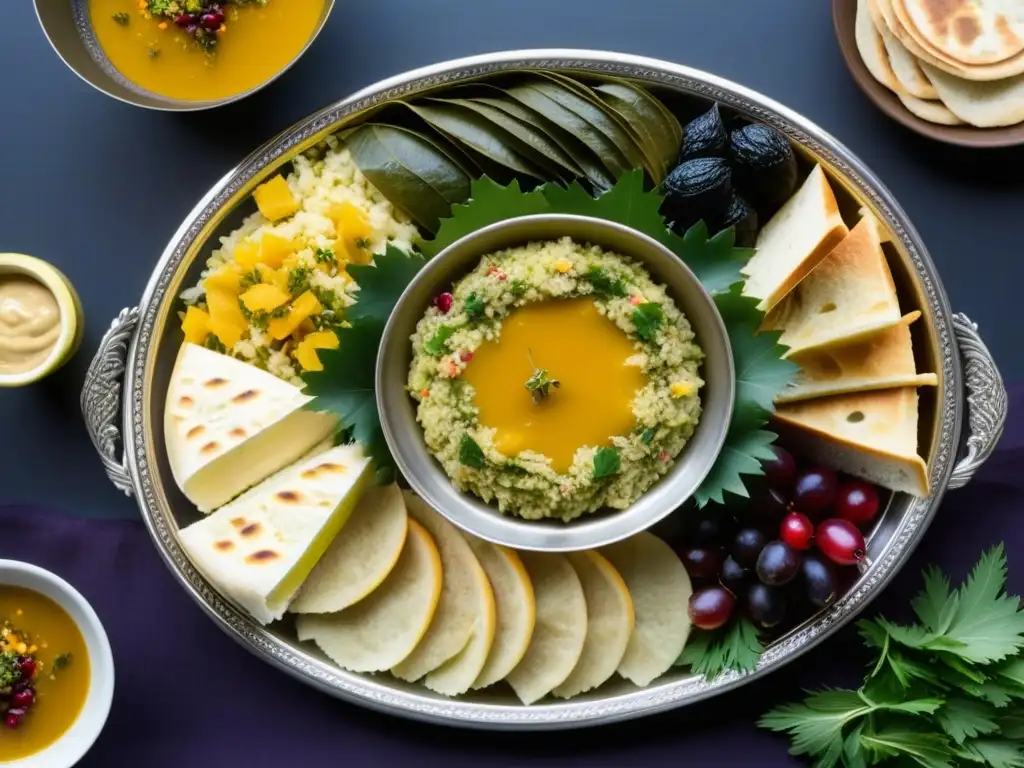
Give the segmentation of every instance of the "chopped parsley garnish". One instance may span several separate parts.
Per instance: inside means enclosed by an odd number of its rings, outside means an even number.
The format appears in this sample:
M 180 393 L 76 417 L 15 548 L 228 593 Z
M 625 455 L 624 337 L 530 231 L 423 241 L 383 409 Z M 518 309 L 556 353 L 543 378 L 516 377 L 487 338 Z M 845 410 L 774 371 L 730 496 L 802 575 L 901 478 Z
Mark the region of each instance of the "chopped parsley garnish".
M 310 319 L 317 330 L 323 330 L 331 327 L 336 324 L 337 317 L 335 311 L 328 309 L 324 309 L 319 313 L 311 316 Z
M 532 354 L 530 354 L 530 360 L 533 367 L 533 372 L 529 379 L 525 382 L 526 389 L 530 392 L 534 403 L 539 404 L 549 396 L 551 387 L 560 388 L 560 382 L 549 375 L 546 369 L 537 368 L 532 359 Z
M 70 652 L 66 652 L 57 656 L 54 661 L 54 670 L 57 671 L 64 669 L 72 662 L 73 656 Z
M 114 22 L 122 26 L 126 26 L 129 24 L 130 20 L 129 14 L 123 12 L 113 13 L 112 18 Z
M 297 296 L 305 292 L 309 287 L 309 278 L 310 268 L 300 266 L 293 269 L 289 275 L 288 280 L 288 287 L 289 293 L 293 296 Z
M 332 290 L 323 288 L 316 286 L 311 286 L 310 288 L 323 308 L 330 308 L 335 306 L 337 302 L 337 294 Z
M 647 302 L 637 306 L 631 316 L 638 335 L 644 340 L 651 342 L 655 341 L 657 332 L 663 324 L 665 319 L 662 307 L 654 302 Z
M 337 260 L 334 251 L 331 249 L 316 248 L 314 254 L 316 262 L 319 263 L 333 265 L 337 265 Z
M 356 248 L 360 250 L 366 250 L 370 248 L 371 244 L 370 240 L 366 238 L 357 238 L 354 243 Z
M 7 651 L 0 655 L 0 689 L 8 689 L 21 678 L 21 674 L 18 654 L 12 651 Z
M 510 291 L 514 297 L 521 298 L 526 294 L 528 287 L 527 282 L 517 279 L 512 281 L 510 288 Z
M 528 474 L 528 470 L 524 467 L 512 460 L 505 462 L 502 466 L 502 470 L 514 475 L 522 476 Z
M 596 452 L 594 456 L 592 478 L 596 480 L 618 473 L 621 465 L 621 460 L 619 452 L 615 447 L 601 447 Z
M 656 427 L 648 427 L 642 431 L 640 436 L 641 442 L 645 445 L 649 445 L 653 440 L 656 434 Z
M 469 296 L 465 301 L 465 309 L 471 320 L 479 320 L 485 316 L 485 307 L 482 299 L 474 293 Z
M 483 452 L 479 445 L 468 435 L 463 435 L 459 445 L 459 459 L 460 463 L 474 469 L 483 469 L 485 465 L 485 461 Z
M 606 271 L 601 267 L 597 266 L 591 266 L 584 277 L 593 287 L 595 292 L 601 296 L 612 297 L 625 297 L 627 294 L 626 285 L 622 279 L 610 277 Z
M 160 55 L 160 51 L 159 47 L 155 46 L 149 46 L 147 53 L 150 59 L 155 59 Z
M 425 341 L 424 346 L 425 351 L 429 354 L 436 357 L 442 356 L 445 353 L 447 340 L 455 333 L 455 329 L 449 326 L 441 326 L 435 334 Z
M 240 279 L 240 288 L 245 289 L 261 282 L 262 282 L 262 275 L 258 267 L 254 267 L 252 270 L 243 274 Z
M 203 343 L 204 347 L 210 350 L 221 353 L 226 353 L 228 348 L 221 342 L 217 336 L 211 333 L 206 338 Z

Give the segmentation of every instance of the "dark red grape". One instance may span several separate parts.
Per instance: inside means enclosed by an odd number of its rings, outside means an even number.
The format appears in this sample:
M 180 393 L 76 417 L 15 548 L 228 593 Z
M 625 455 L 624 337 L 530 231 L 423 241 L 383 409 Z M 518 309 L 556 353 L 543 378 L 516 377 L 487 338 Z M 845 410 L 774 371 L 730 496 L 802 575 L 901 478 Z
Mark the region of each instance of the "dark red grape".
M 719 576 L 722 584 L 735 593 L 747 580 L 749 571 L 741 566 L 732 556 L 728 556 L 722 563 Z
M 26 709 L 30 708 L 34 702 L 35 696 L 31 689 L 26 689 L 14 693 L 11 697 L 11 703 L 14 707 Z
M 695 626 L 701 629 L 710 630 L 716 629 L 724 625 L 732 615 L 736 601 L 734 595 L 722 586 L 709 586 L 694 593 L 689 600 L 688 611 L 689 616 Z
M 857 527 L 847 520 L 836 518 L 831 518 L 819 524 L 815 534 L 815 540 L 818 547 L 824 555 L 834 562 L 840 565 L 853 565 L 863 559 L 866 553 L 865 549 L 866 545 L 864 537 Z
M 736 534 L 731 553 L 738 564 L 744 567 L 752 567 L 756 562 L 766 542 L 767 538 L 763 532 L 755 528 L 744 528 Z
M 781 540 L 776 540 L 765 545 L 757 559 L 756 568 L 758 578 L 767 586 L 782 586 L 788 583 L 796 576 L 800 569 L 801 559 L 799 552 Z
M 769 628 L 775 626 L 781 622 L 785 614 L 785 599 L 780 589 L 760 583 L 753 583 L 746 593 L 746 608 L 752 620 L 764 628 Z
M 5 723 L 6 727 L 13 730 L 18 728 L 20 724 L 20 717 L 16 715 L 8 713 L 5 717 Z
M 838 490 L 834 508 L 837 517 L 847 520 L 858 526 L 863 526 L 869 523 L 876 517 L 880 506 L 878 494 L 874 486 L 861 480 L 853 480 L 841 485 Z
M 691 513 L 686 521 L 684 540 L 686 545 L 696 547 L 718 547 L 727 543 L 731 535 L 734 523 L 730 515 L 720 509 L 716 510 L 705 510 Z
M 694 547 L 684 550 L 681 554 L 681 558 L 688 573 L 693 579 L 706 579 L 714 577 L 718 572 L 723 560 L 723 553 L 719 549 Z
M 826 467 L 815 467 L 798 474 L 793 491 L 792 502 L 794 509 L 811 516 L 815 515 L 831 507 L 835 500 L 838 482 L 836 471 Z
M 792 487 L 796 477 L 797 465 L 792 455 L 784 448 L 774 444 L 771 448 L 775 458 L 762 461 L 761 465 L 770 488 L 786 493 Z
M 806 515 L 796 512 L 791 512 L 784 518 L 780 527 L 780 537 L 782 541 L 797 550 L 805 550 L 810 548 L 814 533 L 814 525 Z
M 765 527 L 773 532 L 787 512 L 788 503 L 784 495 L 774 488 L 766 488 L 753 494 L 749 504 L 749 517 L 751 522 L 756 525 Z
M 838 595 L 839 583 L 835 567 L 826 557 L 817 552 L 810 552 L 804 555 L 801 567 L 801 574 L 808 600 L 816 608 L 823 608 L 832 603 Z
M 18 663 L 22 678 L 29 679 L 35 674 L 36 668 L 36 663 L 33 657 L 24 656 L 20 658 Z

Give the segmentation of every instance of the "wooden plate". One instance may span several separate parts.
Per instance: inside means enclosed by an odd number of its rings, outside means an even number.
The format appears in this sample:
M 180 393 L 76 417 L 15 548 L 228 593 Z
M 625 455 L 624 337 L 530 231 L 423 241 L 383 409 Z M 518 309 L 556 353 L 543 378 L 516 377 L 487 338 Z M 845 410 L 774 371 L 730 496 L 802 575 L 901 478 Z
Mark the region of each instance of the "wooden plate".
M 968 147 L 991 148 L 1024 145 L 1024 123 L 1000 128 L 978 128 L 966 125 L 948 126 L 932 123 L 918 117 L 905 108 L 897 96 L 876 80 L 867 69 L 861 57 L 855 41 L 855 25 L 857 0 L 833 0 L 833 17 L 836 36 L 844 59 L 856 83 L 869 99 L 890 117 L 915 132 L 941 142 Z

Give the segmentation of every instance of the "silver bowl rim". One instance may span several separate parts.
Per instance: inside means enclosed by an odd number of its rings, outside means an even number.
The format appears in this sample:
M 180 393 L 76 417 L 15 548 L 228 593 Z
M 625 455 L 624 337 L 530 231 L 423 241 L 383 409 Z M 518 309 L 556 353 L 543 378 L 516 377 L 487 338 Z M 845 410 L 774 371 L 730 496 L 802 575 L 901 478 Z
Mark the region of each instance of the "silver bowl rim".
M 376 403 L 384 436 L 399 469 L 412 488 L 454 525 L 487 541 L 516 549 L 555 552 L 577 551 L 610 545 L 657 524 L 690 498 L 711 470 L 724 445 L 733 413 L 737 385 L 730 339 L 723 319 L 712 297 L 686 263 L 663 244 L 632 227 L 609 220 L 571 214 L 545 213 L 516 217 L 493 223 L 459 238 L 427 262 L 407 286 L 393 308 L 384 329 L 375 367 Z M 712 409 L 706 406 L 710 389 L 702 389 L 702 412 L 699 424 L 669 473 L 662 477 L 629 508 L 598 516 L 586 514 L 566 524 L 557 520 L 531 521 L 499 513 L 496 508 L 471 495 L 458 492 L 424 443 L 421 431 L 413 438 L 396 428 L 395 416 L 407 403 L 395 403 L 390 396 L 397 387 L 386 386 L 388 378 L 402 373 L 402 396 L 409 399 L 404 387 L 408 369 L 389 367 L 388 354 L 403 341 L 391 339 L 404 312 L 415 312 L 419 318 L 425 309 L 407 306 L 424 285 L 461 269 L 450 262 L 480 258 L 487 254 L 468 257 L 464 254 L 482 240 L 504 233 L 518 243 L 552 239 L 548 234 L 535 238 L 528 233 L 548 224 L 561 224 L 568 230 L 612 233 L 660 253 L 695 294 L 681 310 L 690 321 L 701 311 L 712 320 L 699 343 L 706 357 L 701 369 L 706 372 L 711 358 L 723 371 L 725 380 L 707 383 L 718 390 L 711 395 Z M 644 259 L 625 247 L 620 254 L 644 265 Z M 693 308 L 695 298 L 705 306 L 699 311 Z M 428 467 L 425 478 L 415 467 Z M 723 409 L 718 401 L 725 395 L 727 406 Z M 664 276 L 651 276 L 659 282 Z M 577 240 L 584 236 L 571 234 Z
M 917 231 L 885 185 L 851 151 L 818 125 L 770 98 L 721 77 L 667 61 L 617 52 L 571 49 L 507 50 L 437 63 L 384 79 L 314 113 L 253 151 L 206 192 L 176 230 L 155 267 L 137 308 L 127 308 L 116 318 L 95 363 L 100 367 L 96 382 L 86 384 L 82 400 L 97 399 L 92 431 L 105 466 L 115 484 L 136 496 L 144 522 L 162 559 L 187 594 L 237 643 L 288 674 L 334 696 L 385 713 L 444 725 L 501 730 L 565 729 L 601 725 L 675 709 L 733 689 L 774 671 L 817 646 L 860 613 L 886 586 L 919 543 L 949 486 L 960 444 L 965 404 L 961 355 L 956 338 L 957 323 L 970 322 L 953 314 L 939 275 Z M 936 392 L 937 418 L 930 466 L 933 493 L 929 499 L 901 499 L 902 514 L 885 542 L 869 541 L 872 562 L 845 596 L 768 647 L 753 673 L 727 672 L 710 681 L 695 675 L 663 679 L 642 690 L 527 707 L 499 702 L 446 700 L 428 692 L 346 672 L 295 642 L 263 627 L 221 596 L 199 573 L 180 548 L 174 516 L 155 476 L 160 474 L 151 451 L 144 408 L 152 382 L 158 317 L 186 257 L 217 211 L 252 180 L 282 165 L 306 142 L 391 99 L 504 71 L 550 69 L 618 76 L 720 102 L 782 131 L 788 138 L 824 160 L 888 227 L 920 293 L 941 380 Z M 121 432 L 124 442 L 124 466 L 117 460 L 117 428 L 106 414 L 107 398 L 121 398 L 120 370 L 125 370 Z
M 201 101 L 187 101 L 170 98 L 146 91 L 118 72 L 112 63 L 101 64 L 97 57 L 102 57 L 102 49 L 92 32 L 91 22 L 86 22 L 88 29 L 78 29 L 81 42 L 109 79 L 114 81 L 125 80 L 121 84 L 130 93 L 137 91 L 150 95 L 158 101 L 151 103 L 137 101 L 110 90 L 84 76 L 66 57 L 51 34 L 40 13 L 40 3 L 53 0 L 33 0 L 33 6 L 37 20 L 44 36 L 54 52 L 65 66 L 82 81 L 97 91 L 126 105 L 154 111 L 183 113 L 209 110 L 235 103 L 264 89 L 291 69 L 306 53 L 319 37 L 333 12 L 336 0 L 324 0 L 324 8 L 319 21 L 312 34 L 300 50 L 278 72 L 250 89 L 221 99 Z M 66 0 L 72 15 L 79 13 L 73 4 L 80 0 Z M 82 21 L 77 21 L 76 26 L 82 27 Z

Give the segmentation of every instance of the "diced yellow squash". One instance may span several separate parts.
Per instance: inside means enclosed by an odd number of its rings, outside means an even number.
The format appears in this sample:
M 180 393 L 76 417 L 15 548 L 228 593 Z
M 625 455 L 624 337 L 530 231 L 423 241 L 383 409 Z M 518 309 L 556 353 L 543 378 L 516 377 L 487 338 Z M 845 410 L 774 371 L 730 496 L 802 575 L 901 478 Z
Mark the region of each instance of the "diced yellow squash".
M 203 283 L 205 290 L 223 290 L 237 296 L 240 293 L 241 287 L 240 283 L 242 274 L 241 270 L 234 264 L 228 263 L 218 269 L 210 274 L 204 279 Z
M 248 323 L 240 308 L 237 297 L 229 292 L 221 290 L 207 290 L 207 303 L 210 315 L 210 331 L 230 350 L 241 338 L 248 329 Z
M 265 232 L 261 239 L 259 249 L 259 262 L 264 265 L 273 269 L 281 268 L 287 256 L 294 253 L 296 249 L 295 244 L 291 239 L 285 238 L 271 232 Z
M 188 306 L 181 326 L 185 336 L 185 341 L 197 344 L 202 344 L 205 340 L 211 331 L 210 324 L 210 317 L 209 313 L 195 306 Z
M 287 269 L 283 268 L 278 270 L 268 269 L 261 271 L 261 278 L 263 283 L 274 286 L 286 293 L 288 293 L 289 274 Z
M 339 345 L 339 341 L 337 335 L 333 332 L 329 330 L 321 330 L 309 334 L 305 337 L 304 342 L 318 349 L 336 349 Z
M 293 301 L 287 315 L 283 317 L 271 319 L 268 324 L 268 330 L 273 339 L 282 340 L 294 332 L 305 319 L 320 312 L 321 307 L 315 295 L 311 291 L 307 291 Z
M 233 255 L 233 259 L 236 264 L 244 270 L 252 270 L 260 260 L 259 245 L 252 241 L 247 240 L 240 243 L 236 246 Z
M 310 318 L 305 319 L 293 333 L 293 338 L 300 340 L 307 335 L 315 331 L 316 327 Z
M 296 346 L 294 356 L 304 371 L 323 371 L 323 365 L 319 359 L 315 348 L 302 342 Z
M 372 260 L 372 254 L 369 249 L 369 241 L 373 233 L 373 229 L 365 212 L 353 203 L 347 202 L 332 204 L 327 215 L 334 221 L 337 239 L 335 247 L 335 252 L 339 259 L 360 265 L 369 264 Z
M 292 253 L 284 258 L 280 268 L 289 271 L 299 266 L 299 257 L 298 253 Z
M 287 291 L 283 291 L 276 286 L 264 283 L 258 283 L 253 285 L 241 295 L 241 299 L 246 308 L 252 312 L 262 311 L 269 312 L 286 303 L 291 299 L 290 295 Z
M 273 222 L 291 215 L 299 210 L 300 205 L 291 192 L 284 178 L 280 175 L 276 175 L 268 181 L 257 187 L 253 194 L 256 203 L 260 211 L 264 216 Z

